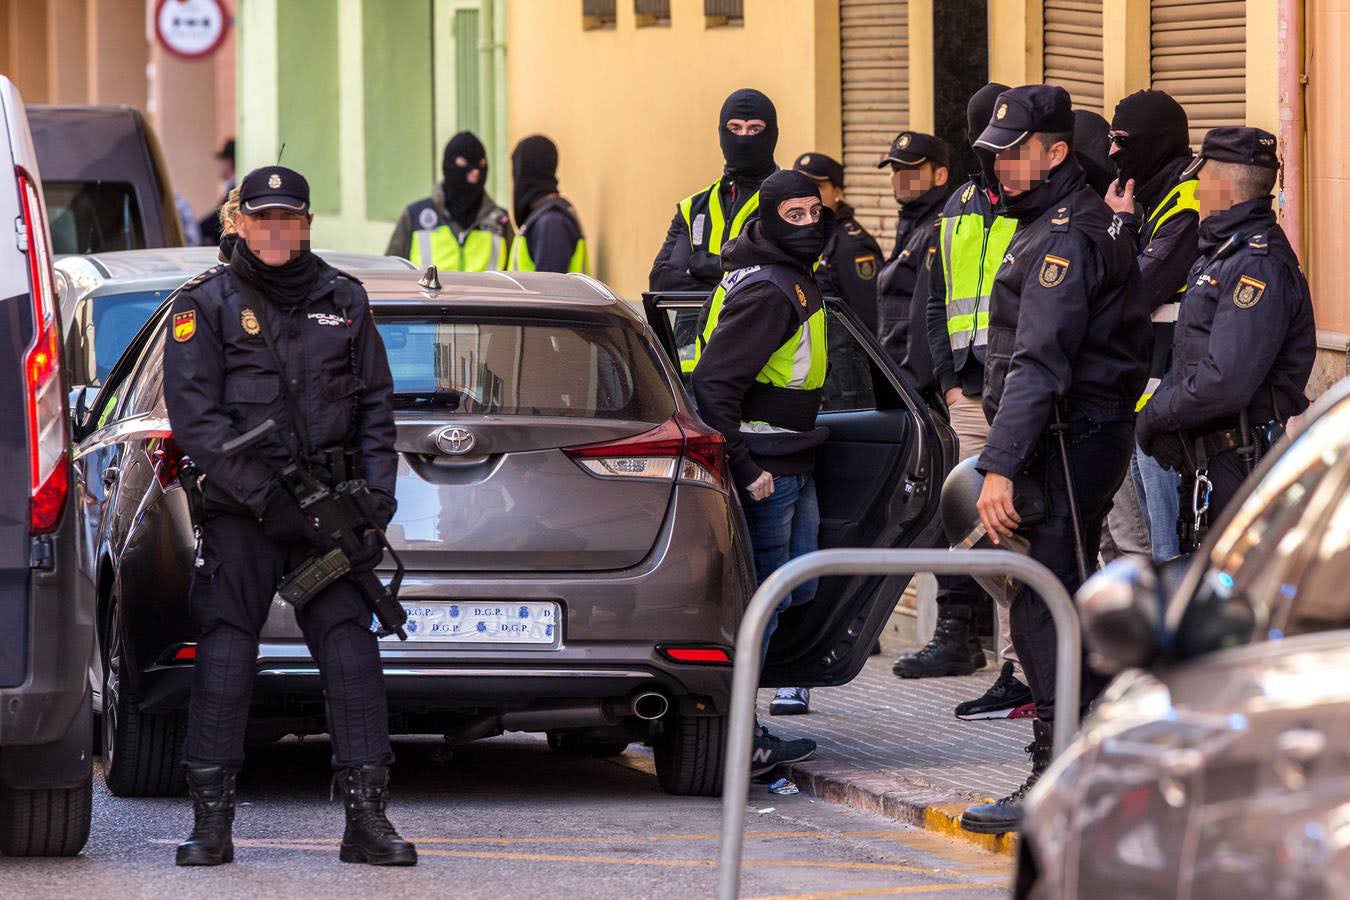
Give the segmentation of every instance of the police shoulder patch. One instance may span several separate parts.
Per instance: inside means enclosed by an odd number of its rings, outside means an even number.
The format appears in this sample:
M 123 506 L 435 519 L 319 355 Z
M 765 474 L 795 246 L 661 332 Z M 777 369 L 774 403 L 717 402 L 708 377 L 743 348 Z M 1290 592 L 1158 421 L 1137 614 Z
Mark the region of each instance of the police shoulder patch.
M 961 195 L 960 200 L 961 205 L 969 202 L 974 195 L 976 190 L 976 185 L 971 182 L 966 188 Z
M 173 337 L 176 342 L 187 342 L 195 335 L 196 321 L 196 310 L 187 310 L 173 314 L 172 329 Z
M 871 253 L 855 257 L 855 266 L 858 276 L 865 280 L 869 280 L 875 277 L 877 273 L 876 259 L 875 255 Z
M 1059 285 L 1065 277 L 1071 261 L 1046 253 L 1039 276 L 1039 284 L 1046 288 L 1053 288 Z
M 731 271 L 726 274 L 722 280 L 722 287 L 729 290 L 746 277 L 751 274 L 760 270 L 761 266 L 755 265 Z
M 927 252 L 924 265 L 926 270 L 931 270 L 932 264 L 936 251 L 936 247 L 930 247 Z
M 1240 309 L 1247 309 L 1253 307 L 1260 301 L 1266 287 L 1266 283 L 1246 275 L 1242 275 L 1233 292 L 1233 304 Z
M 183 284 L 181 289 L 190 289 L 200 284 L 208 279 L 217 275 L 224 271 L 224 265 L 216 265 L 198 274 Z
M 794 289 L 798 301 L 804 309 L 807 305 L 807 298 L 800 284 L 794 284 Z

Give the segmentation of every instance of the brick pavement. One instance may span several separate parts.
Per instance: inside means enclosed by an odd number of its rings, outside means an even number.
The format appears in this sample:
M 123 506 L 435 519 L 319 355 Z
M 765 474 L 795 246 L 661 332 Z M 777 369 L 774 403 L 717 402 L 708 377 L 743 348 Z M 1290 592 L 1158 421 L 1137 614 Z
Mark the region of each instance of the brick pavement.
M 761 721 L 783 737 L 813 737 L 820 746 L 814 759 L 792 767 L 790 774 L 803 790 L 825 798 L 971 840 L 996 851 L 1010 852 L 1012 839 L 995 839 L 963 833 L 957 824 L 961 810 L 971 802 L 1006 795 L 1022 783 L 1029 769 L 1029 759 L 1022 748 L 1031 740 L 1030 720 L 995 720 L 963 722 L 951 714 L 956 703 L 981 695 L 998 675 L 993 664 L 968 677 L 913 680 L 901 680 L 890 672 L 891 656 L 873 656 L 856 679 L 845 686 L 812 690 L 810 715 L 772 718 L 766 714 L 772 691 L 759 691 Z

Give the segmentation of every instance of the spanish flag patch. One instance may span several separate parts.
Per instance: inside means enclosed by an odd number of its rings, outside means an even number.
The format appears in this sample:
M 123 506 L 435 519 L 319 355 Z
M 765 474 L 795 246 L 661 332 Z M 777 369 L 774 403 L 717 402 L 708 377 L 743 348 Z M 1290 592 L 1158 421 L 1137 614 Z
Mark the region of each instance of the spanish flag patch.
M 174 340 L 178 342 L 187 342 L 195 335 L 195 309 L 174 314 L 172 327 Z

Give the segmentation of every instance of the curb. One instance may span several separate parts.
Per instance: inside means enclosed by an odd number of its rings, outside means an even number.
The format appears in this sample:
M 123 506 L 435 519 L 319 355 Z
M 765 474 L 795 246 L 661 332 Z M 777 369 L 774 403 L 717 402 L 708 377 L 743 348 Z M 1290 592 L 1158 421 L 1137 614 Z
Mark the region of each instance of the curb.
M 928 831 L 970 844 L 999 855 L 1012 856 L 1016 854 L 1017 838 L 1015 833 L 993 835 L 972 833 L 961 828 L 960 820 L 965 808 L 978 800 L 955 797 L 950 793 L 942 793 L 917 780 L 903 779 L 910 790 L 895 791 L 896 778 L 893 773 L 880 774 L 876 772 L 820 761 L 808 761 L 787 766 L 788 777 L 817 799 L 844 804 L 857 810 L 923 828 Z

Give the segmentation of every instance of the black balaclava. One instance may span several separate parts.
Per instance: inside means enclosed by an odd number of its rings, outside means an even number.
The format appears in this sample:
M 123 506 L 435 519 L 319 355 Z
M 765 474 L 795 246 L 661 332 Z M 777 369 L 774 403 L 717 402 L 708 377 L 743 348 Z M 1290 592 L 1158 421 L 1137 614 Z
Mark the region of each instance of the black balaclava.
M 805 225 L 792 225 L 778 215 L 778 205 L 786 200 L 807 197 L 820 198 L 819 187 L 815 181 L 802 173 L 789 170 L 780 170 L 767 177 L 760 186 L 759 218 L 765 236 L 787 254 L 808 268 L 818 259 L 834 228 L 835 217 L 832 211 L 822 205 L 820 222 Z
M 1103 117 L 1089 110 L 1075 109 L 1073 113 L 1074 121 L 1072 149 L 1084 171 L 1087 182 L 1099 196 L 1104 196 L 1114 178 L 1114 170 L 1109 157 L 1109 125 Z
M 445 147 L 442 166 L 445 200 L 450 217 L 462 228 L 469 228 L 474 222 L 483 200 L 488 172 L 486 148 L 472 132 L 464 131 L 453 136 Z M 467 180 L 469 173 L 476 169 L 480 170 L 480 176 L 476 184 Z M 467 162 L 467 166 L 461 167 L 454 162 L 457 157 L 461 157 Z
M 1170 161 L 1190 155 L 1188 117 L 1183 107 L 1167 93 L 1157 90 L 1140 90 L 1122 99 L 1115 108 L 1110 128 L 1128 133 L 1125 144 L 1111 157 L 1122 183 L 1132 179 L 1140 185 L 1152 178 Z
M 732 93 L 725 101 L 721 109 L 718 125 L 719 140 L 725 163 L 725 176 L 756 181 L 767 177 L 775 169 L 774 156 L 778 134 L 776 110 L 771 100 L 758 90 L 743 88 Z M 767 126 L 759 135 L 735 136 L 727 128 L 727 120 L 734 119 L 762 119 Z
M 558 163 L 558 151 L 556 145 L 548 138 L 539 134 L 522 139 L 512 152 L 513 193 L 513 212 L 518 230 L 529 216 L 532 205 L 541 198 L 559 191 L 556 175 Z
M 973 144 L 992 119 L 997 96 L 1011 88 L 999 83 L 989 83 L 975 92 L 968 101 L 967 112 L 967 138 Z M 984 148 L 972 147 L 979 164 L 985 187 L 997 187 L 998 182 L 994 172 L 995 153 Z

